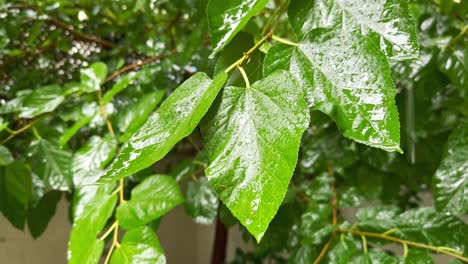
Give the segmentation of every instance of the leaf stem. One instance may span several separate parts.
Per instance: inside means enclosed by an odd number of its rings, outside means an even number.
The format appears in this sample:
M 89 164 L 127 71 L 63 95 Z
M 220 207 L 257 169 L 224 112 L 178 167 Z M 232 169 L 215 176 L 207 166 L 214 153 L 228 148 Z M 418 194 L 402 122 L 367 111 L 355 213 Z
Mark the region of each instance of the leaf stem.
M 118 242 L 118 221 L 116 221 L 116 227 L 112 230 L 114 230 L 112 243 L 105 260 L 104 264 L 108 264 L 110 260 L 110 258 L 115 247 L 119 247 L 121 245 Z
M 279 37 L 275 35 L 272 35 L 272 39 L 284 44 L 292 46 L 298 46 L 299 44 L 283 38 Z
M 367 254 L 368 252 L 367 240 L 365 235 L 361 235 L 363 250 L 364 254 Z
M 256 43 L 253 47 L 243 54 L 243 56 L 238 60 L 228 67 L 225 71 L 227 73 L 228 73 L 235 68 L 239 66 L 242 66 L 243 62 L 250 57 L 251 54 L 257 49 L 265 42 L 269 39 L 270 39 L 273 34 L 273 31 L 269 31 L 261 40 Z
M 451 256 L 464 261 L 468 263 L 468 258 L 462 256 L 461 252 L 450 248 L 444 247 L 438 247 L 424 244 L 406 240 L 393 237 L 378 233 L 369 232 L 353 230 L 349 229 L 342 229 L 337 232 L 344 233 L 348 233 L 365 237 L 370 237 L 377 238 L 390 241 L 404 245 L 425 249 Z
M 103 240 L 116 228 L 118 228 L 118 223 L 116 220 L 109 228 L 109 229 L 98 239 L 102 241 Z
M 238 70 L 242 73 L 241 74 L 243 77 L 246 84 L 246 88 L 249 89 L 250 87 L 250 83 L 247 75 L 243 67 L 241 66 L 237 66 Z
M 119 182 L 119 203 L 121 204 L 125 202 L 124 197 L 124 179 L 120 179 Z
M 42 138 L 38 132 L 35 126 L 32 126 L 32 130 L 35 138 L 38 140 L 42 139 Z
M 313 263 L 314 264 L 319 264 L 323 259 L 326 255 L 330 247 L 332 242 L 334 239 L 335 235 L 333 234 L 330 238 L 329 240 L 322 249 L 319 255 L 315 260 Z
M 25 131 L 34 125 L 37 121 L 37 119 L 36 119 L 34 120 L 33 120 L 21 128 L 17 130 L 13 131 L 11 130 L 9 131 L 10 135 L 6 138 L 1 141 L 0 140 L 0 145 L 2 145 L 9 141 L 19 134 Z

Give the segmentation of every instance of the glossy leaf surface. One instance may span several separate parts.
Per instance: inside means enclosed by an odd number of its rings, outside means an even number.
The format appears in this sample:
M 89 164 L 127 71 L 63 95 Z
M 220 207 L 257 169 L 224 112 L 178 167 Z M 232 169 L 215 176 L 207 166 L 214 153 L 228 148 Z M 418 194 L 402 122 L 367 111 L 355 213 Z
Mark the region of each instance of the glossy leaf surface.
M 455 214 L 462 213 L 468 213 L 468 123 L 465 122 L 460 124 L 450 137 L 448 144 L 448 149 L 446 155 L 434 176 L 434 196 L 436 208 L 441 211 L 448 211 Z
M 52 112 L 64 101 L 65 97 L 61 95 L 61 88 L 56 85 L 51 85 L 33 91 L 33 92 L 26 96 L 20 109 L 19 117 L 24 118 L 33 118 L 44 113 Z
M 40 177 L 46 186 L 55 190 L 60 190 L 64 191 L 68 190 L 72 182 L 72 177 L 71 166 L 72 154 L 71 152 L 61 148 L 56 144 L 45 139 L 42 139 L 35 141 L 31 144 L 28 155 L 28 159 L 31 165 L 32 170 Z
M 216 76 L 214 80 L 209 79 L 204 73 L 197 73 L 185 82 L 178 88 L 163 102 L 161 106 L 131 138 L 128 143 L 123 146 L 121 151 L 104 176 L 100 181 L 111 182 L 130 175 L 148 167 L 165 156 L 171 150 L 174 145 L 193 131 L 212 103 L 221 88 L 224 84 L 227 78 L 226 73 L 222 72 Z
M 218 207 L 218 196 L 209 183 L 206 178 L 202 178 L 196 181 L 188 183 L 187 188 L 185 195 L 185 202 L 184 206 L 185 210 L 193 219 L 196 223 L 205 224 L 212 224 L 216 218 Z
M 298 37 L 301 39 L 312 30 L 318 28 L 330 28 L 350 32 L 357 32 L 363 36 L 373 39 L 374 43 L 390 58 L 396 60 L 414 59 L 418 57 L 418 45 L 415 25 L 410 14 L 406 0 L 399 0 L 377 1 L 369 2 L 362 0 L 357 1 L 337 0 L 326 0 L 310 1 L 292 0 L 289 9 L 289 15 L 291 23 Z
M 132 190 L 130 200 L 118 206 L 116 213 L 117 220 L 122 227 L 128 229 L 134 228 L 145 224 L 160 217 L 176 206 L 184 201 L 184 199 L 174 178 L 162 175 L 156 175 L 147 178 Z
M 254 83 L 251 88 L 235 87 L 226 87 L 214 111 L 210 113 L 203 125 L 203 132 L 211 162 L 206 170 L 206 174 L 210 182 L 228 208 L 255 237 L 259 241 L 279 207 L 285 194 L 297 160 L 298 150 L 301 136 L 308 125 L 309 117 L 307 107 L 301 90 L 288 72 L 279 71 L 258 82 Z
M 108 70 L 107 65 L 101 62 L 98 62 L 93 64 L 87 68 L 80 70 L 80 79 L 82 84 L 84 85 L 83 90 L 85 92 L 94 92 L 99 90 L 101 85 L 104 81 L 106 77 Z
M 211 56 L 213 56 L 232 40 L 237 33 L 244 28 L 251 17 L 263 9 L 263 7 L 267 4 L 268 0 L 231 0 L 226 2 L 222 2 L 215 0 L 210 0 L 208 3 L 207 10 L 208 20 L 211 38 L 214 48 Z
M 119 247 L 117 248 L 113 254 L 110 263 L 113 264 L 165 264 L 166 260 L 163 251 L 155 234 L 149 227 L 145 226 L 130 230 L 124 235 Z

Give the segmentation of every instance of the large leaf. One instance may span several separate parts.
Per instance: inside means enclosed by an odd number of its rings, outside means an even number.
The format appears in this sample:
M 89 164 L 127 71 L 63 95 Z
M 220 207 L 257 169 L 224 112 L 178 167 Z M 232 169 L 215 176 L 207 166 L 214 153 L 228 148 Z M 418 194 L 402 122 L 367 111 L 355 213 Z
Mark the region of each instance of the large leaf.
M 113 211 L 117 200 L 117 195 L 109 195 L 112 189 L 109 185 L 100 185 L 98 186 L 87 186 L 77 189 L 74 194 L 73 223 L 68 246 L 68 260 L 70 264 L 78 264 L 87 263 L 89 264 L 98 263 L 104 247 L 104 242 L 97 239 L 98 235 L 102 230 Z
M 268 2 L 268 0 L 234 0 L 224 1 L 210 0 L 207 9 L 207 13 L 211 38 L 214 49 L 211 56 L 213 56 L 232 40 L 237 33 L 244 28 L 251 17 L 263 9 Z
M 450 247 L 458 250 L 463 251 L 468 247 L 468 242 L 465 234 L 468 233 L 468 226 L 457 218 L 449 214 L 436 212 L 433 208 L 419 208 L 410 210 L 400 213 L 400 209 L 392 206 L 376 206 L 378 207 L 363 208 L 358 211 L 357 216 L 359 227 L 363 230 L 381 233 L 394 228 L 398 228 L 397 232 L 390 234 L 393 236 L 408 240 L 435 246 L 441 246 Z M 421 232 L 421 227 L 425 228 Z
M 184 199 L 174 178 L 169 176 L 155 175 L 147 178 L 132 190 L 130 200 L 118 206 L 116 213 L 116 216 L 120 226 L 124 228 L 129 229 L 143 225 L 160 217 L 179 204 L 183 202 Z
M 187 186 L 185 198 L 187 199 L 184 205 L 185 211 L 193 218 L 196 223 L 205 224 L 212 224 L 216 218 L 218 207 L 218 197 L 214 189 L 210 185 L 205 177 L 195 181 L 189 182 Z
M 304 88 L 307 94 L 309 106 L 327 114 L 334 119 L 343 135 L 358 142 L 389 151 L 401 151 L 399 145 L 400 138 L 398 113 L 395 103 L 396 90 L 392 81 L 388 64 L 383 53 L 375 47 L 373 43 L 358 34 L 318 29 L 305 36 L 302 44 L 293 49 L 287 49 L 292 52 L 290 64 L 271 64 L 274 60 L 267 57 L 285 56 L 284 45 L 274 46 L 267 55 L 265 68 L 282 66 L 290 70 Z M 272 70 L 265 70 L 266 73 Z M 274 54 L 278 52 L 282 54 Z
M 61 95 L 61 88 L 56 85 L 52 85 L 37 89 L 33 91 L 33 92 L 26 96 L 20 109 L 19 117 L 24 118 L 33 118 L 41 114 L 51 112 L 53 111 L 64 101 L 65 97 Z
M 212 103 L 221 88 L 224 84 L 227 78 L 227 74 L 223 72 L 215 76 L 214 80 L 209 79 L 204 73 L 198 73 L 194 75 L 173 92 L 162 104 L 154 114 L 150 116 L 146 123 L 140 128 L 138 132 L 131 137 L 128 143 L 123 146 L 121 151 L 104 176 L 101 180 L 103 182 L 112 182 L 137 172 L 148 167 L 165 156 L 171 150 L 175 144 L 188 135 L 193 131 Z
M 444 159 L 435 174 L 433 180 L 435 204 L 437 209 L 443 211 L 448 211 L 454 213 L 468 213 L 468 130 L 468 123 L 466 122 L 460 124 L 458 128 L 451 135 L 448 142 L 448 149 Z
M 380 47 L 388 57 L 397 60 L 413 59 L 418 57 L 418 45 L 415 25 L 409 12 L 406 0 L 398 0 L 376 1 L 369 2 L 364 0 L 351 1 L 345 0 L 322 0 L 312 1 L 292 0 L 289 9 L 289 15 L 290 21 L 297 35 L 301 39 L 312 30 L 318 28 L 331 28 L 349 32 L 359 32 L 359 34 L 372 38 L 376 45 Z
M 37 204 L 35 207 L 29 210 L 28 219 L 28 228 L 32 236 L 35 238 L 39 237 L 46 229 L 50 221 L 55 214 L 57 205 L 61 197 L 61 193 L 57 191 L 52 191 L 45 194 Z
M 99 177 L 101 173 L 101 169 L 113 158 L 117 149 L 117 140 L 112 135 L 108 135 L 102 138 L 98 136 L 93 136 L 74 154 L 72 162 L 73 182 L 75 186 L 81 186 L 95 182 Z
M 125 234 L 119 246 L 113 254 L 110 263 L 113 264 L 165 264 L 166 260 L 163 251 L 155 234 L 149 227 L 143 226 L 129 231 Z
M 0 167 L 0 211 L 2 211 L 4 216 L 11 222 L 11 224 L 20 229 L 23 229 L 27 214 L 28 206 L 31 194 L 31 187 L 32 183 L 31 178 L 31 173 L 27 165 L 19 161 L 14 161 L 14 162 L 4 167 Z
M 68 190 L 72 182 L 71 165 L 72 153 L 66 150 L 62 149 L 54 143 L 44 139 L 34 141 L 31 145 L 28 154 L 28 160 L 31 165 L 32 170 L 42 179 L 46 186 L 55 190 L 60 190 L 64 191 Z
M 299 145 L 302 134 L 308 125 L 309 117 L 307 108 L 302 91 L 289 73 L 283 71 L 279 71 L 262 80 L 255 83 L 250 88 L 236 87 L 226 87 L 217 106 L 206 119 L 202 127 L 204 136 L 211 162 L 210 166 L 206 170 L 206 174 L 210 182 L 228 208 L 255 237 L 259 241 L 265 232 L 269 223 L 276 213 L 284 197 L 297 161 Z

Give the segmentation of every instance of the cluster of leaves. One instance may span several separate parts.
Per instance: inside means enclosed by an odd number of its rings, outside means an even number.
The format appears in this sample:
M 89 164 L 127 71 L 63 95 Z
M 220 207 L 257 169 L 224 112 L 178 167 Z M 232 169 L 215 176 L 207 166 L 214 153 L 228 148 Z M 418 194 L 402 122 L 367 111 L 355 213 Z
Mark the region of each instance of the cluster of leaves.
M 70 263 L 98 263 L 108 239 L 110 246 L 105 263 L 165 263 L 165 257 L 154 231 L 163 215 L 182 202 L 187 212 L 197 223 L 212 224 L 217 215 L 228 228 L 240 223 L 246 241 L 258 241 L 253 252 L 238 251 L 234 263 L 260 262 L 268 258 L 278 263 L 349 262 L 431 263 L 430 250 L 465 260 L 467 225 L 457 217 L 468 212 L 466 193 L 468 182 L 468 117 L 467 4 L 443 0 L 434 2 L 394 0 L 369 2 L 336 0 L 302 1 L 233 0 L 225 1 L 54 1 L 0 1 L 0 16 L 5 22 L 0 25 L 0 115 L 0 210 L 13 225 L 23 230 L 25 223 L 35 238 L 44 231 L 63 192 L 71 202 L 73 225 L 70 236 L 68 257 Z M 399 243 L 405 247 L 403 257 L 381 250 L 382 243 Z M 347 207 L 359 208 L 353 224 L 340 213 Z M 420 197 L 423 192 L 433 193 L 434 206 L 424 207 Z M 126 230 L 120 239 L 119 230 Z

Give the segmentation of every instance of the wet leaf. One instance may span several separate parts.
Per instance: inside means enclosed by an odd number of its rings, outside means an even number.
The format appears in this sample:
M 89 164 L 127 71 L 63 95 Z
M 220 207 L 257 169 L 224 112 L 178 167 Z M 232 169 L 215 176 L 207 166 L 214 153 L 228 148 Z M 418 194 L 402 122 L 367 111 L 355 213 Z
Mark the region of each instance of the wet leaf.
M 430 254 L 426 251 L 414 248 L 409 248 L 408 254 L 404 259 L 404 264 L 417 264 L 421 263 L 430 264 L 434 263 L 434 262 Z
M 283 199 L 296 164 L 299 145 L 302 134 L 308 125 L 309 118 L 307 108 L 301 90 L 288 72 L 280 71 L 254 84 L 250 88 L 236 87 L 226 87 L 223 92 L 218 103 L 202 125 L 203 133 L 211 163 L 206 170 L 206 174 L 211 184 L 224 203 L 258 241 L 260 240 L 277 211 Z
M 415 25 L 408 9 L 408 5 L 406 0 L 373 1 L 372 3 L 362 0 L 357 1 L 335 0 L 303 1 L 299 0 L 292 0 L 289 9 L 289 13 L 290 21 L 298 37 L 301 39 L 312 30 L 318 28 L 330 28 L 350 32 L 358 32 L 363 36 L 373 39 L 374 45 L 378 46 L 390 59 L 399 60 L 414 59 L 418 57 L 418 45 Z
M 436 208 L 440 211 L 448 211 L 457 214 L 468 213 L 468 137 L 468 123 L 462 122 L 458 127 L 451 135 L 448 142 L 448 149 L 442 162 L 435 174 L 433 179 L 434 193 L 434 197 Z
M 14 226 L 19 229 L 23 229 L 27 215 L 28 206 L 31 194 L 31 187 L 32 183 L 31 178 L 31 173 L 27 165 L 20 161 L 15 161 L 4 167 L 0 167 L 0 210 L 3 214 L 10 222 Z
M 176 206 L 184 201 L 184 199 L 174 178 L 162 175 L 155 175 L 147 178 L 133 189 L 132 190 L 130 200 L 124 203 L 119 205 L 116 212 L 116 216 L 120 226 L 127 229 L 134 228 L 145 224 L 162 216 Z
M 14 160 L 14 159 L 9 149 L 2 145 L 0 145 L 0 166 L 5 166 L 11 164 Z
M 197 73 L 185 82 L 166 99 L 155 113 L 151 115 L 147 121 L 130 139 L 128 143 L 123 146 L 121 151 L 104 176 L 99 180 L 102 182 L 112 182 L 137 172 L 148 167 L 165 156 L 171 150 L 174 145 L 193 131 L 212 103 L 221 88 L 224 84 L 227 78 L 226 73 L 222 72 L 215 77 L 214 80 L 209 79 L 204 73 Z
M 214 48 L 211 56 L 213 56 L 231 41 L 238 32 L 244 28 L 251 17 L 263 9 L 268 2 L 268 0 L 231 0 L 226 2 L 222 2 L 214 0 L 208 2 L 207 13 L 212 44 Z
M 391 255 L 381 250 L 377 250 L 371 249 L 367 254 L 363 254 L 359 255 L 351 260 L 349 263 L 362 264 L 384 263 L 387 264 L 400 264 L 401 262 L 400 258 L 397 256 Z
M 163 251 L 155 234 L 149 227 L 145 226 L 130 230 L 124 235 L 120 245 L 113 254 L 110 263 L 113 264 L 165 264 L 166 260 Z
M 463 48 L 448 49 L 438 55 L 438 64 L 441 71 L 445 73 L 452 82 L 467 90 L 468 84 L 468 49 L 465 44 Z
M 105 93 L 102 98 L 102 101 L 104 105 L 109 103 L 115 96 L 116 95 L 129 86 L 134 79 L 138 76 L 138 74 L 134 72 L 130 72 L 130 73 L 120 77 L 110 90 Z
M 64 149 L 62 149 L 56 144 L 45 139 L 40 139 L 31 143 L 28 152 L 28 161 L 34 173 L 36 173 L 42 180 L 47 187 L 56 190 L 68 191 L 72 182 L 71 164 L 72 153 Z
M 302 244 L 313 245 L 320 245 L 326 243 L 334 229 L 334 228 L 331 222 L 332 206 L 328 204 L 318 204 L 312 203 L 308 205 L 306 210 L 301 217 L 300 233 L 302 237 Z
M 216 218 L 218 207 L 218 197 L 216 193 L 212 188 L 206 178 L 201 178 L 200 180 L 194 181 L 189 182 L 186 190 L 184 207 L 189 216 L 191 216 L 196 223 L 203 224 L 212 224 Z
M 33 118 L 42 114 L 54 111 L 60 104 L 64 101 L 65 97 L 61 95 L 61 88 L 56 85 L 51 85 L 37 89 L 32 92 L 26 96 L 19 111 L 19 116 L 22 118 Z
M 108 70 L 107 65 L 101 62 L 98 62 L 93 64 L 87 68 L 83 69 L 80 70 L 80 76 L 81 84 L 84 85 L 82 89 L 82 92 L 95 92 L 99 90 L 101 85 L 104 81 L 106 77 Z

